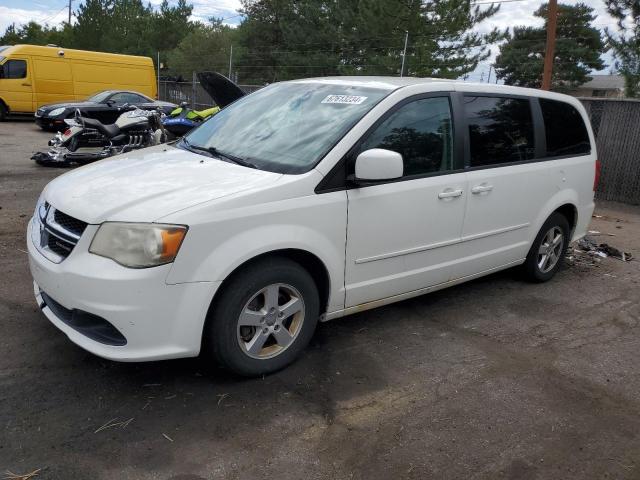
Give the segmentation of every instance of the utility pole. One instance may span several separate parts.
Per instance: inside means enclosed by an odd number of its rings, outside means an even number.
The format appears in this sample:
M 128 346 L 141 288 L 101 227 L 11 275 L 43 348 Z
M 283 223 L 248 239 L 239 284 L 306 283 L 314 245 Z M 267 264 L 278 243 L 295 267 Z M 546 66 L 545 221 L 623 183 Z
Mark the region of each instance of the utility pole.
M 233 45 L 230 46 L 229 66 L 229 73 L 228 78 L 231 79 L 232 75 L 232 69 L 233 51 Z
M 197 89 L 196 85 L 197 79 L 196 73 L 194 70 L 192 73 L 192 103 L 191 101 L 192 109 L 195 110 L 196 108 L 196 103 Z
M 555 46 L 556 38 L 557 16 L 557 0 L 549 0 L 548 9 L 547 34 L 546 43 L 546 48 L 544 60 L 544 67 L 542 83 L 542 90 L 550 90 L 551 84 Z
M 490 83 L 491 81 L 492 65 L 490 65 L 487 81 L 487 83 Z
M 402 55 L 402 59 L 400 77 L 403 77 L 404 71 L 405 61 L 407 48 L 408 42 L 408 31 L 406 31 L 405 34 L 405 38 L 404 47 Z
M 72 0 L 69 0 L 68 5 L 68 23 L 69 27 L 71 25 L 72 7 Z

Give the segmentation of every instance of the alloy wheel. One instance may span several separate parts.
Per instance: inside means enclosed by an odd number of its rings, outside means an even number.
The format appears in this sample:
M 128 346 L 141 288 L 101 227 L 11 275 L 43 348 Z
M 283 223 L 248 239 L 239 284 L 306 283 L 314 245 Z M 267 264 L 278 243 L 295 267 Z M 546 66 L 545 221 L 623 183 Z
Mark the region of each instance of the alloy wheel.
M 562 230 L 559 226 L 554 226 L 545 235 L 539 248 L 538 253 L 537 263 L 539 270 L 543 273 L 547 273 L 555 267 L 560 259 L 564 245 L 564 235 Z
M 243 352 L 249 357 L 261 360 L 276 357 L 288 348 L 293 343 L 300 332 L 305 318 L 305 307 L 303 299 L 299 291 L 290 285 L 280 283 L 268 285 L 252 296 L 242 309 L 237 324 L 237 334 L 238 342 Z

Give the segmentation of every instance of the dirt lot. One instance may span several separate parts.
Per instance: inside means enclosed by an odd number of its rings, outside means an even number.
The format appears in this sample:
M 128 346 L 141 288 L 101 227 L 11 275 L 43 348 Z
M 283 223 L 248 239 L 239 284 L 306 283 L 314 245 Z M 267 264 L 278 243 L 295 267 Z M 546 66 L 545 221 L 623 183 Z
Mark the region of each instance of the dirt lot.
M 598 266 L 570 265 L 551 282 L 540 286 L 523 283 L 509 271 L 461 286 L 321 325 L 310 348 L 299 362 L 279 374 L 256 380 L 241 380 L 219 371 L 208 372 L 195 360 L 122 365 L 99 359 L 76 347 L 44 318 L 34 302 L 25 249 L 24 230 L 42 186 L 63 171 L 39 168 L 28 157 L 50 137 L 28 122 L 0 123 L 0 258 L 3 267 L 0 297 L 0 477 L 7 471 L 24 474 L 41 468 L 38 479 L 146 479 L 176 480 L 269 478 L 296 479 L 485 478 L 533 479 L 640 478 L 640 284 L 640 263 L 605 258 Z M 599 204 L 591 229 L 617 235 L 603 240 L 640 257 L 640 207 Z

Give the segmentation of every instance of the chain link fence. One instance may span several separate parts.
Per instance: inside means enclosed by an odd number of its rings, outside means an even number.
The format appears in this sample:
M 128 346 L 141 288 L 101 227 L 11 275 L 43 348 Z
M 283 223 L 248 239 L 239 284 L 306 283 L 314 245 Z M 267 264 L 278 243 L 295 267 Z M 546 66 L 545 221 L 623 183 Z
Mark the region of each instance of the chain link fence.
M 636 205 L 640 204 L 640 101 L 627 99 L 623 100 L 609 99 L 580 98 L 589 115 L 596 140 L 598 155 L 602 167 L 600 183 L 596 192 L 596 198 L 627 203 Z
M 183 102 L 187 102 L 192 109 L 199 110 L 215 106 L 215 102 L 198 81 L 194 80 L 190 82 L 181 82 L 165 80 L 159 81 L 158 95 L 160 100 L 171 102 L 179 105 Z M 263 87 L 259 85 L 238 85 L 247 93 L 251 93 Z

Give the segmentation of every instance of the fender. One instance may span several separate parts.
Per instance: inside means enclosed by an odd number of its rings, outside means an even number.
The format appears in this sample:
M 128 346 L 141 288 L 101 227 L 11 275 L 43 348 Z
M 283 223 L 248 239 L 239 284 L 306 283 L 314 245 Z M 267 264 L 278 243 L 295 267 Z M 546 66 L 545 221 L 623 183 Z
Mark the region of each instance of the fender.
M 323 196 L 323 202 L 319 203 L 316 196 L 289 199 L 279 202 L 251 207 L 251 213 L 245 216 L 248 209 L 242 208 L 228 211 L 215 221 L 192 226 L 166 280 L 168 284 L 209 281 L 214 282 L 223 281 L 240 266 L 261 255 L 280 250 L 293 249 L 312 254 L 322 262 L 328 274 L 330 285 L 328 311 L 344 308 L 344 249 L 346 237 L 346 196 L 343 191 Z M 210 251 L 202 258 L 203 245 L 211 245 Z
M 580 220 L 580 209 L 578 208 L 579 202 L 579 195 L 577 191 L 573 189 L 563 189 L 554 194 L 544 205 L 540 210 L 540 212 L 533 222 L 529 231 L 529 244 L 531 245 L 535 239 L 545 221 L 549 218 L 550 215 L 560 207 L 567 204 L 572 205 L 576 211 L 576 225 L 572 225 L 574 231 Z

